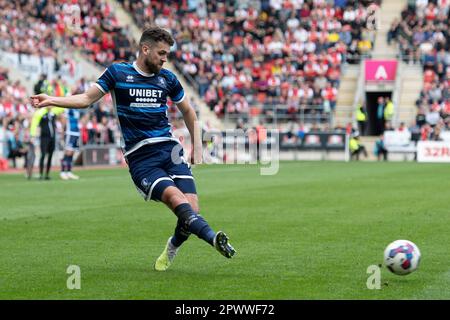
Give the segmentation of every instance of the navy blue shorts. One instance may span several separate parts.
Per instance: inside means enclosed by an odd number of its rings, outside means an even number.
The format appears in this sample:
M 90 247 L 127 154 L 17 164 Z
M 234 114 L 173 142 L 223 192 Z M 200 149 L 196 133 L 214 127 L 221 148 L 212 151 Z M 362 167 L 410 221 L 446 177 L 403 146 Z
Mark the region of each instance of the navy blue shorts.
M 146 201 L 150 200 L 160 201 L 164 190 L 170 186 L 176 187 L 184 193 L 191 193 L 196 194 L 196 189 L 190 166 L 183 157 L 183 149 L 179 143 L 172 141 L 167 141 L 149 145 L 145 145 L 135 151 L 126 157 L 132 179 L 137 189 Z
M 75 151 L 79 149 L 79 136 L 67 134 L 65 138 L 65 150 L 68 150 Z

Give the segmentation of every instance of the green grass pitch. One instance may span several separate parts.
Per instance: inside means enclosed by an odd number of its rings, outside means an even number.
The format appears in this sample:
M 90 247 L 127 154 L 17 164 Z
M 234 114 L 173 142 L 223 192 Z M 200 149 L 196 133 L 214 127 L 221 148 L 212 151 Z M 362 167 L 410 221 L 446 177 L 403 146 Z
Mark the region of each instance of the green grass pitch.
M 239 254 L 232 260 L 225 259 L 211 247 L 194 236 L 182 247 L 172 267 L 164 274 L 152 270 L 153 262 L 162 250 L 175 225 L 175 218 L 163 204 L 143 201 L 133 185 L 126 169 L 86 170 L 78 172 L 82 178 L 78 181 L 60 181 L 55 171 L 52 181 L 27 181 L 22 174 L 0 176 L 0 299 L 354 299 L 450 299 L 450 196 L 450 166 L 439 164 L 396 163 L 282 162 L 278 174 L 271 176 L 261 176 L 257 165 L 202 165 L 194 169 L 200 200 L 201 213 L 214 229 L 226 231 Z M 423 255 L 419 270 L 407 276 L 396 276 L 383 267 L 381 271 L 381 290 L 369 290 L 366 286 L 368 266 L 381 263 L 384 247 L 396 239 L 409 239 L 418 245 Z M 66 285 L 69 276 L 66 272 L 69 265 L 78 265 L 81 271 L 81 289 L 69 290 Z

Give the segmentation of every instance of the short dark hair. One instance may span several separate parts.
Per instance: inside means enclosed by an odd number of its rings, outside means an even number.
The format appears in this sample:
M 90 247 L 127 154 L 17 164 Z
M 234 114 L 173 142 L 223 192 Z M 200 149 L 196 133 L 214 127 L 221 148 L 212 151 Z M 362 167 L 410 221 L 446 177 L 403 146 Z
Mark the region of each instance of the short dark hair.
M 170 45 L 171 47 L 174 43 L 174 40 L 170 33 L 164 29 L 160 28 L 161 27 L 153 26 L 155 27 L 150 27 L 144 30 L 142 34 L 139 43 L 140 47 L 141 46 L 145 43 L 154 43 L 162 41 Z

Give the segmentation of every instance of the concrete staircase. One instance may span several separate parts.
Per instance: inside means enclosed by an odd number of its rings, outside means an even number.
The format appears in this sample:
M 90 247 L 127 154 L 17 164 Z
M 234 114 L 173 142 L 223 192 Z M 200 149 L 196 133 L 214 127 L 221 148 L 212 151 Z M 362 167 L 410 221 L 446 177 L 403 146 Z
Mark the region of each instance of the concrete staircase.
M 414 122 L 417 111 L 417 107 L 415 105 L 416 100 L 419 98 L 419 93 L 423 86 L 423 68 L 419 65 L 408 65 L 404 63 L 401 63 L 400 68 L 402 69 L 401 76 L 401 86 L 399 94 L 399 99 L 398 106 L 396 112 L 395 118 L 397 125 L 401 122 L 403 122 L 408 126 Z
M 396 113 L 394 120 L 394 125 L 404 122 L 409 125 L 415 119 L 416 110 L 414 104 L 422 87 L 423 73 L 420 66 L 409 65 L 399 62 L 400 71 L 398 74 L 400 77 L 399 84 L 396 88 L 398 94 L 398 98 L 396 102 L 397 106 Z M 375 44 L 372 53 L 372 57 L 378 59 L 396 59 L 398 54 L 398 47 L 394 41 L 388 46 L 387 39 L 387 34 L 394 19 L 400 19 L 401 12 L 407 5 L 407 0 L 399 0 L 397 1 L 383 1 L 378 14 L 378 27 L 375 40 Z M 334 125 L 340 124 L 344 125 L 349 122 L 353 122 L 354 106 L 356 94 L 358 94 L 358 78 L 360 74 L 360 66 L 346 66 L 346 69 L 341 79 L 341 84 L 339 89 L 337 105 L 334 121 Z
M 12 83 L 13 82 L 20 81 L 21 85 L 25 87 L 27 94 L 29 95 L 33 94 L 34 82 L 25 75 L 21 70 L 17 68 L 11 67 L 10 62 L 7 61 L 2 53 L 1 49 L 0 51 L 0 65 L 4 68 L 8 69 L 8 76 Z
M 408 125 L 414 121 L 416 113 L 415 100 L 416 102 L 423 84 L 423 72 L 420 66 L 416 65 L 408 65 L 400 61 L 398 67 L 401 70 L 397 73 L 400 78 L 396 85 L 394 97 L 393 101 L 396 106 L 393 125 L 397 127 L 401 121 Z M 387 33 L 394 19 L 401 19 L 401 11 L 406 8 L 408 0 L 397 0 L 395 1 L 383 1 L 381 7 L 379 14 L 379 21 L 373 54 L 373 58 L 388 59 L 396 59 L 399 52 L 397 44 L 393 42 L 388 46 L 387 39 Z
M 346 65 L 341 80 L 338 92 L 337 103 L 333 123 L 334 126 L 339 125 L 345 126 L 349 122 L 353 122 L 354 102 L 355 94 L 357 90 L 358 81 L 360 66 L 358 65 Z
M 393 21 L 401 18 L 401 11 L 406 8 L 408 0 L 388 0 L 382 2 L 379 12 L 378 17 L 378 25 L 377 33 L 375 39 L 375 45 L 373 51 L 373 56 L 379 58 L 395 58 L 398 53 L 397 45 L 393 41 L 390 46 L 387 43 L 387 34 L 390 27 Z
M 217 116 L 209 108 L 203 100 L 195 90 L 186 82 L 184 78 L 177 70 L 173 64 L 169 61 L 163 66 L 175 74 L 183 87 L 187 96 L 191 98 L 194 105 L 198 110 L 199 115 L 199 119 L 203 124 L 208 123 L 213 128 L 221 130 L 223 129 L 223 124 Z M 127 26 L 131 36 L 138 42 L 142 32 L 136 25 L 130 14 L 124 10 L 120 3 L 115 0 L 106 0 L 114 9 L 116 15 L 122 26 Z
M 87 59 L 79 52 L 74 51 L 72 54 L 77 64 L 77 68 L 80 68 L 82 71 L 82 76 L 86 79 L 94 80 L 95 82 L 105 69 L 105 68 L 97 64 L 92 61 Z

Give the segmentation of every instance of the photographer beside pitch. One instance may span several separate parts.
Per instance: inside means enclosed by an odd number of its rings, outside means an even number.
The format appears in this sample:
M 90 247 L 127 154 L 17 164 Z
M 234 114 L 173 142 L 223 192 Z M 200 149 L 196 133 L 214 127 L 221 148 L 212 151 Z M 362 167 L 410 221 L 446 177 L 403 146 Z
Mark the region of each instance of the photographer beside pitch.
M 154 266 L 157 271 L 165 271 L 171 264 L 181 244 L 193 233 L 213 246 L 225 257 L 232 258 L 236 250 L 229 244 L 227 235 L 223 231 L 214 232 L 200 214 L 195 184 L 189 165 L 183 157 L 183 151 L 179 141 L 172 136 L 171 129 L 167 116 L 167 97 L 170 97 L 180 110 L 190 135 L 193 148 L 191 156 L 192 163 L 200 163 L 202 154 L 201 149 L 201 139 L 195 139 L 199 132 L 196 114 L 185 95 L 183 88 L 174 74 L 161 66 L 167 61 L 170 48 L 174 43 L 172 36 L 166 31 L 158 27 L 152 27 L 144 30 L 139 43 L 139 56 L 134 63 L 115 63 L 108 67 L 93 86 L 83 93 L 67 97 L 54 97 L 43 94 L 31 96 L 33 106 L 37 108 L 56 106 L 75 109 L 88 107 L 100 99 L 109 91 L 111 92 L 125 145 L 123 151 L 128 164 L 130 173 L 137 189 L 146 200 L 162 201 L 174 212 L 178 219 L 174 234 L 169 239 L 163 252 L 157 259 Z

